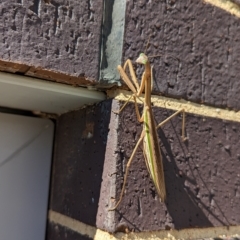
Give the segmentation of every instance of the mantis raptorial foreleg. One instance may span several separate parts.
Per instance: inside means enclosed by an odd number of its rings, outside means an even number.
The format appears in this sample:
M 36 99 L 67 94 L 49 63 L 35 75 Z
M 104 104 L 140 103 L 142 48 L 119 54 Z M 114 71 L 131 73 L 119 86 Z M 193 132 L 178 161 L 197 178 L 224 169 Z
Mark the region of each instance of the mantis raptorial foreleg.
M 112 110 L 112 112 L 113 112 L 117 114 L 118 114 L 125 108 L 129 101 L 133 98 L 134 94 L 133 93 L 123 105 L 120 109 L 121 110 L 116 111 Z

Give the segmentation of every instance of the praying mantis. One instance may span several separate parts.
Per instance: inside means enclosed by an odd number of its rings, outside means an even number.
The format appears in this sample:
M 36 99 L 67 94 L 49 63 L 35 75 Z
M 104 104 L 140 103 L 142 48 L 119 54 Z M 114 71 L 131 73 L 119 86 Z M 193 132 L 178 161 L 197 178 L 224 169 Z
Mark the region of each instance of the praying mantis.
M 131 60 L 129 59 L 126 61 L 123 67 L 119 65 L 118 70 L 123 80 L 129 88 L 133 93 L 123 106 L 121 107 L 119 111 L 114 113 L 119 114 L 125 107 L 130 100 L 134 97 L 135 108 L 137 116 L 138 121 L 143 123 L 143 129 L 141 133 L 140 137 L 135 146 L 126 166 L 125 174 L 122 188 L 119 200 L 118 201 L 115 206 L 107 210 L 111 211 L 115 210 L 119 205 L 121 201 L 123 196 L 128 174 L 129 168 L 136 152 L 140 144 L 143 143 L 143 153 L 146 165 L 149 173 L 154 184 L 158 194 L 161 202 L 165 202 L 166 198 L 166 193 L 164 173 L 161 152 L 158 139 L 157 129 L 159 128 L 168 121 L 180 113 L 182 113 L 182 140 L 185 141 L 185 112 L 183 108 L 179 110 L 158 125 L 157 126 L 155 122 L 151 105 L 152 76 L 152 68 L 149 61 L 147 56 L 142 52 L 136 61 L 136 62 L 145 66 L 145 70 L 142 76 L 141 82 L 140 86 L 135 74 Z M 136 98 L 140 97 L 144 90 L 145 93 L 144 98 L 144 103 L 142 115 L 141 117 L 140 114 L 137 103 Z M 128 66 L 131 77 L 131 81 L 126 72 Z

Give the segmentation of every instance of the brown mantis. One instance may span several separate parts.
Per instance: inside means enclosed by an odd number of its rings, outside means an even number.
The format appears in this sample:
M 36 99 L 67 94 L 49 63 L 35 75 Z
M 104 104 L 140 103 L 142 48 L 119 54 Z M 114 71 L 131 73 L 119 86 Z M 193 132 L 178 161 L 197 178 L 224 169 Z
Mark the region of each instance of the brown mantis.
M 166 193 L 165 182 L 162 159 L 159 143 L 157 135 L 157 129 L 181 112 L 183 113 L 182 128 L 182 139 L 186 140 L 184 131 L 185 125 L 185 115 L 184 108 L 178 111 L 156 126 L 152 111 L 151 102 L 152 76 L 152 69 L 149 62 L 148 57 L 142 52 L 136 61 L 136 62 L 145 66 L 145 70 L 142 76 L 140 87 L 136 77 L 131 60 L 128 59 L 125 63 L 123 67 L 119 65 L 118 68 L 120 74 L 123 80 L 129 88 L 133 93 L 130 97 L 118 112 L 119 113 L 123 110 L 126 105 L 131 99 L 133 96 L 137 117 L 139 122 L 143 122 L 143 129 L 139 139 L 129 159 L 127 164 L 122 188 L 119 200 L 114 207 L 109 209 L 109 211 L 115 210 L 121 202 L 123 196 L 127 178 L 129 167 L 140 144 L 143 142 L 143 152 L 147 168 L 150 174 L 152 180 L 155 186 L 161 201 L 164 202 L 166 199 Z M 139 97 L 143 91 L 145 92 L 144 105 L 142 116 L 140 115 L 136 100 Z M 125 71 L 128 66 L 130 74 L 132 79 L 131 81 Z

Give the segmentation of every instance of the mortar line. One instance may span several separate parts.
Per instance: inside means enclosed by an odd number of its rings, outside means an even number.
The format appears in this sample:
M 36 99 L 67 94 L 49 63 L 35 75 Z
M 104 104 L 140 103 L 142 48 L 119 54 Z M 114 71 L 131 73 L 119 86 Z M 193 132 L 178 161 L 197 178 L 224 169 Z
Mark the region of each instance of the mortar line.
M 220 8 L 228 12 L 233 15 L 237 16 L 235 17 L 240 17 L 240 6 L 237 4 L 229 0 L 204 0 L 204 2 L 205 2 L 212 5 Z
M 51 210 L 49 212 L 48 218 L 51 223 L 57 224 L 68 229 L 95 240 L 161 240 L 165 240 L 172 239 L 170 240 L 185 239 L 185 240 L 189 239 L 193 240 L 194 239 L 210 238 L 231 236 L 232 237 L 236 236 L 240 231 L 240 226 L 228 226 L 218 227 L 200 228 L 196 228 L 177 230 L 163 230 L 146 232 L 142 232 L 134 233 L 136 232 L 126 233 L 119 233 L 111 234 L 95 227 L 91 226 L 79 221 L 67 216 Z
M 189 113 L 207 117 L 215 118 L 237 122 L 240 122 L 240 114 L 239 110 L 238 112 L 231 110 L 213 107 L 195 103 L 181 99 L 174 99 L 161 96 L 153 95 L 151 96 L 153 106 L 158 107 L 174 110 L 176 111 L 180 109 L 184 108 L 186 113 Z M 128 100 L 128 99 L 132 93 L 128 91 L 124 90 L 116 89 L 118 90 L 111 90 L 107 91 L 107 94 L 108 98 L 113 98 L 120 101 L 124 101 Z M 145 95 L 141 95 L 140 100 L 137 100 L 138 104 L 142 104 L 144 99 L 143 96 Z M 131 102 L 135 101 L 132 98 Z

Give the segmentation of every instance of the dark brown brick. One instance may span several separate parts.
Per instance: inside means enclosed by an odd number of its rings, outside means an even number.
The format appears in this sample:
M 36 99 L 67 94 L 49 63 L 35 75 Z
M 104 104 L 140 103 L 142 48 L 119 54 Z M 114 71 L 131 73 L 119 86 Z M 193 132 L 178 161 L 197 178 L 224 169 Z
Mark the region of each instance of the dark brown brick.
M 232 122 L 187 114 L 186 132 L 189 140 L 183 143 L 180 136 L 181 132 L 181 117 L 177 117 L 165 125 L 162 129 L 158 131 L 163 158 L 167 195 L 167 200 L 165 204 L 160 202 L 147 170 L 143 156 L 142 149 L 139 149 L 132 163 L 129 174 L 125 194 L 121 203 L 117 209 L 115 216 L 110 214 L 105 210 L 99 209 L 99 214 L 103 220 L 98 227 L 111 231 L 125 231 L 126 228 L 137 231 L 147 231 L 173 228 L 178 229 L 200 227 L 204 227 L 238 225 L 240 222 L 240 218 L 239 214 L 240 210 L 239 202 L 240 194 L 239 190 L 240 184 L 240 152 L 239 148 L 240 134 L 239 130 L 240 124 Z M 113 198 L 119 199 L 120 192 L 122 184 L 124 167 L 129 158 L 141 132 L 141 124 L 137 123 L 133 104 L 130 104 L 120 115 L 119 124 L 114 128 L 118 129 L 118 139 L 116 163 L 117 169 L 116 175 L 114 168 L 105 162 L 105 174 L 108 178 L 103 177 L 102 189 L 109 188 L 109 178 L 117 177 L 116 185 L 117 191 L 117 196 L 110 195 L 108 199 Z M 154 108 L 154 113 L 157 123 L 166 119 L 173 111 L 158 108 Z M 109 222 L 116 224 L 110 227 Z M 112 215 L 112 220 L 108 219 Z M 112 206 L 115 204 L 110 202 Z
M 108 127 L 110 119 L 111 105 L 111 100 L 76 111 L 63 114 L 57 121 L 55 143 L 54 157 L 51 188 L 50 209 L 90 225 L 95 226 L 101 185 L 103 167 L 105 155 L 108 132 Z
M 129 0 L 127 3 L 123 60 L 130 59 L 135 60 L 140 52 L 144 52 L 146 44 L 150 36 L 150 45 L 147 51 L 147 55 L 156 55 L 161 54 L 164 56 L 152 59 L 155 72 L 154 81 L 155 79 L 154 88 L 155 93 L 161 94 L 177 98 L 184 98 L 195 102 L 204 103 L 220 107 L 227 107 L 235 109 L 240 109 L 240 85 L 238 79 L 238 74 L 240 70 L 240 19 L 217 7 L 204 3 L 204 1 L 185 0 L 181 1 L 137 1 Z M 172 58 L 168 55 L 170 55 L 176 58 Z
M 0 60 L 12 63 L 16 63 L 33 67 L 31 72 L 26 71 L 25 74 L 55 80 L 59 78 L 59 74 L 66 75 L 79 79 L 74 81 L 70 79 L 69 84 L 94 84 L 98 79 L 100 51 L 100 41 L 103 0 L 93 1 L 83 1 L 73 0 L 67 1 L 58 0 L 42 1 L 36 1 L 32 0 L 26 1 L 15 1 L 3 0 L 0 4 L 0 23 L 1 21 L 0 32 L 1 39 L 0 46 Z M 66 76 L 63 82 L 68 82 Z M 38 70 L 34 72 L 34 67 Z M 50 75 L 53 71 L 53 76 Z M 38 71 L 43 71 L 44 73 Z

